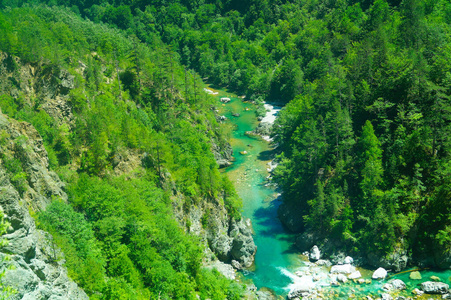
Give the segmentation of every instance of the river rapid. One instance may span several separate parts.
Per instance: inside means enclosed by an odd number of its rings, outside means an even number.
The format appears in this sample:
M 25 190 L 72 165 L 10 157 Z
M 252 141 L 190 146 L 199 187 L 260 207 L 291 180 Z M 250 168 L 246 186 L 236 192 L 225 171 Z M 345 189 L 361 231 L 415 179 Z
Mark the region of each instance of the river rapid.
M 271 161 L 275 152 L 267 137 L 262 138 L 249 135 L 245 133 L 255 129 L 258 123 L 255 112 L 256 106 L 242 98 L 225 91 L 208 88 L 210 94 L 217 98 L 217 104 L 218 114 L 226 117 L 225 124 L 230 127 L 231 135 L 230 142 L 234 151 L 233 155 L 235 159 L 232 165 L 224 170 L 232 181 L 239 195 L 243 201 L 243 216 L 251 220 L 254 233 L 254 239 L 257 249 L 254 266 L 250 269 L 241 272 L 242 281 L 252 283 L 259 289 L 268 289 L 278 296 L 286 297 L 290 291 L 299 288 L 309 286 L 318 291 L 316 295 L 320 295 L 324 298 L 333 299 L 346 299 L 350 298 L 365 299 L 367 295 L 377 298 L 387 292 L 382 288 L 389 280 L 376 281 L 371 279 L 374 270 L 358 268 L 365 283 L 350 280 L 346 283 L 342 283 L 337 287 L 330 287 L 335 275 L 329 274 L 330 266 L 320 266 L 309 262 L 307 257 L 299 252 L 294 245 L 295 235 L 289 233 L 285 230 L 277 217 L 277 209 L 281 203 L 280 198 L 275 186 L 270 181 Z M 420 287 L 420 283 L 429 280 L 432 275 L 439 277 L 441 281 L 449 284 L 451 279 L 451 270 L 441 272 L 421 271 L 422 280 L 409 280 L 409 272 L 397 275 L 391 275 L 390 279 L 401 279 L 406 283 L 407 289 L 401 292 L 391 293 L 395 300 L 397 296 L 412 297 L 419 299 L 441 299 L 441 295 L 424 295 L 419 297 L 412 294 L 412 290 Z M 279 109 L 267 105 L 266 109 L 272 109 L 262 121 L 273 122 Z M 224 97 L 230 98 L 230 102 L 224 104 L 219 100 Z

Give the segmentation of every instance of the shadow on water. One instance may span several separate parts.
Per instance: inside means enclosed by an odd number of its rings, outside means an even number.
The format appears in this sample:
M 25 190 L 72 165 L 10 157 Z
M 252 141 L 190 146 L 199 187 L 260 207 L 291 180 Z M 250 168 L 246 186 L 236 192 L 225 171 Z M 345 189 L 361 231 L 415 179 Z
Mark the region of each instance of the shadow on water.
M 274 157 L 275 151 L 273 150 L 265 150 L 267 151 L 263 151 L 258 154 L 257 158 L 262 161 L 266 161 L 270 160 Z

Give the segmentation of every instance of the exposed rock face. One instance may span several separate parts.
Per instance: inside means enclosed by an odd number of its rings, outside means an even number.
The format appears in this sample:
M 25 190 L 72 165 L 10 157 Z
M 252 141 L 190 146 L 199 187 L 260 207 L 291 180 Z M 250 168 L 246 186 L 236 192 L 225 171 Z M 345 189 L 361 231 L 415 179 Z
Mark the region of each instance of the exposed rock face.
M 19 192 L 17 187 L 11 183 L 12 174 L 6 168 L 3 161 L 0 165 L 0 205 L 5 214 L 5 219 L 11 224 L 3 238 L 9 241 L 7 245 L 0 249 L 0 258 L 10 257 L 8 261 L 2 260 L 1 270 L 7 269 L 3 281 L 5 285 L 12 287 L 18 291 L 10 299 L 88 299 L 87 295 L 68 277 L 66 269 L 63 265 L 62 255 L 52 242 L 52 238 L 49 234 L 37 229 L 34 221 L 29 212 L 42 210 L 50 202 L 52 197 L 58 197 L 66 201 L 67 196 L 62 189 L 63 185 L 56 174 L 49 172 L 47 154 L 43 146 L 42 140 L 32 126 L 23 122 L 18 122 L 0 114 L 0 130 L 6 138 L 0 146 L 3 159 L 7 159 L 10 156 L 20 160 L 27 180 L 22 185 L 23 190 Z
M 184 200 L 179 195 L 173 198 L 173 202 L 175 215 L 179 223 L 187 228 L 189 232 L 200 237 L 205 246 L 214 253 L 215 256 L 221 261 L 229 263 L 235 260 L 234 265 L 243 268 L 248 268 L 253 264 L 256 247 L 252 237 L 252 232 L 251 223 L 242 219 L 237 221 L 229 217 L 225 208 L 218 203 L 204 202 L 197 206 L 192 205 L 187 213 L 183 206 Z
M 421 287 L 422 291 L 429 294 L 445 294 L 447 293 L 449 289 L 449 285 L 441 282 L 426 281 L 428 282 L 422 282 Z
M 233 150 L 230 144 L 226 143 L 221 147 L 213 141 L 212 142 L 212 150 L 215 159 L 220 168 L 226 167 L 231 165 L 231 162 L 233 158 Z
M 391 269 L 396 272 L 398 272 L 406 268 L 409 258 L 407 255 L 407 251 L 403 249 L 395 249 L 393 252 L 386 255 L 374 253 L 368 253 L 367 260 L 369 264 L 375 267 L 382 267 L 387 269 Z
M 310 251 L 309 256 L 310 261 L 316 262 L 317 261 L 320 259 L 321 255 L 319 248 L 315 245 L 314 245 Z

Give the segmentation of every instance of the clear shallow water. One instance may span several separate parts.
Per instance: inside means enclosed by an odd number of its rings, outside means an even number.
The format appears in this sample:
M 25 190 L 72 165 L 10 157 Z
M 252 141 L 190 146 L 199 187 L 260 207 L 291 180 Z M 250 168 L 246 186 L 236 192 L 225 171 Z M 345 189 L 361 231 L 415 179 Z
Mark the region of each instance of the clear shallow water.
M 232 134 L 231 141 L 234 152 L 235 163 L 225 171 L 234 184 L 238 193 L 243 200 L 243 217 L 251 219 L 255 235 L 254 240 L 257 246 L 254 268 L 243 273 L 244 279 L 251 280 L 259 288 L 265 287 L 270 289 L 278 295 L 286 296 L 293 286 L 309 283 L 313 284 L 311 276 L 297 277 L 294 272 L 308 269 L 308 263 L 305 259 L 294 247 L 294 235 L 286 232 L 277 217 L 277 209 L 281 202 L 277 199 L 278 195 L 272 186 L 266 186 L 268 173 L 267 169 L 272 150 L 267 141 L 245 135 L 246 131 L 252 131 L 258 124 L 255 114 L 255 108 L 253 104 L 247 103 L 231 94 L 218 90 L 219 94 L 214 96 L 218 99 L 217 107 L 220 115 L 226 116 L 229 124 L 235 124 Z M 410 273 L 394 275 L 383 281 L 374 281 L 370 284 L 356 284 L 351 281 L 339 287 L 324 287 L 323 294 L 330 299 L 347 299 L 354 295 L 358 298 L 370 294 L 376 299 L 382 292 L 381 287 L 390 280 L 395 278 L 403 280 L 407 285 L 407 290 L 399 294 L 408 297 L 413 297 L 411 291 L 415 288 L 420 288 L 421 282 L 428 281 L 432 275 L 440 277 L 442 281 L 451 285 L 451 270 L 441 271 L 423 270 L 421 274 L 423 279 L 418 281 L 409 280 Z M 328 284 L 328 268 L 322 268 L 317 272 L 325 278 L 315 284 Z M 370 279 L 373 271 L 359 268 L 364 279 Z M 222 97 L 228 97 L 233 100 L 225 105 L 218 100 Z M 420 299 L 441 299 L 441 296 L 425 295 Z M 232 113 L 241 115 L 235 118 Z M 247 154 L 241 155 L 244 150 Z
M 225 171 L 234 183 L 238 193 L 243 200 L 243 217 L 251 219 L 255 235 L 254 240 L 257 246 L 257 250 L 254 267 L 249 271 L 243 272 L 244 280 L 249 279 L 259 288 L 265 287 L 270 289 L 279 295 L 286 295 L 289 291 L 288 286 L 292 283 L 291 270 L 302 265 L 302 261 L 297 252 L 293 249 L 294 235 L 286 233 L 277 217 L 277 210 L 280 202 L 277 198 L 277 194 L 272 186 L 265 186 L 267 182 L 266 178 L 269 174 L 267 170 L 272 150 L 267 141 L 247 136 L 245 132 L 255 129 L 258 124 L 256 118 L 254 105 L 227 93 L 219 91 L 218 100 L 222 97 L 230 97 L 232 101 L 224 105 L 218 101 L 219 114 L 227 117 L 229 121 L 235 125 L 232 135 L 231 142 L 234 152 L 235 163 Z M 238 113 L 240 117 L 235 117 L 231 113 Z M 241 154 L 244 150 L 248 154 Z

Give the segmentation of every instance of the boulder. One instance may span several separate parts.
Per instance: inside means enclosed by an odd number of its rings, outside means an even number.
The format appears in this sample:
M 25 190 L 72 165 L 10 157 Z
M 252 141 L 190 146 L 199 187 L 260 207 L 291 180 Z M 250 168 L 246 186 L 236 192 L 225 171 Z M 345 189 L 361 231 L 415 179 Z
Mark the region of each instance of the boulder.
M 393 290 L 393 285 L 389 283 L 387 283 L 383 285 L 382 289 L 386 291 L 390 291 Z
M 227 97 L 223 97 L 219 100 L 224 103 L 228 103 L 232 100 L 231 99 Z
M 421 280 L 422 278 L 421 274 L 419 273 L 421 272 L 415 271 L 413 272 L 411 272 L 409 276 L 410 279 L 413 280 Z
M 373 273 L 372 278 L 373 279 L 385 279 L 385 278 L 387 275 L 387 271 L 383 268 L 379 267 L 381 268 L 379 268 Z
M 335 274 L 350 274 L 356 271 L 356 268 L 353 266 L 349 264 L 346 264 L 342 265 L 335 265 L 331 267 L 330 273 Z
M 352 257 L 348 256 L 346 258 L 345 256 L 344 263 L 345 264 L 353 264 L 354 261 Z
M 343 274 L 338 274 L 337 277 L 337 281 L 339 282 L 346 283 L 348 281 L 347 277 Z
M 445 283 L 440 282 L 426 281 L 428 282 L 423 282 L 421 285 L 421 290 L 429 294 L 444 294 L 448 293 L 449 287 L 449 285 Z
M 406 289 L 406 285 L 402 280 L 398 279 L 393 279 L 395 280 L 391 280 L 390 283 L 396 291 L 397 290 L 402 290 Z
M 319 260 L 321 255 L 319 248 L 315 245 L 311 248 L 309 255 L 309 260 L 315 262 Z
M 430 279 L 433 281 L 439 282 L 442 280 L 437 276 L 433 276 L 435 275 L 431 276 L 430 275 Z
M 348 278 L 352 280 L 353 279 L 357 279 L 362 277 L 360 272 L 359 271 L 355 271 L 348 275 Z
M 321 259 L 317 261 L 316 264 L 316 265 L 321 266 L 327 266 L 327 267 L 331 266 L 331 262 L 329 260 L 325 260 Z
M 415 288 L 412 292 L 412 294 L 419 296 L 421 296 L 425 293 L 417 288 Z
M 312 288 L 312 287 L 310 284 L 306 283 L 302 284 L 297 284 L 296 287 L 291 290 L 290 291 L 288 294 L 288 299 L 302 298 L 304 294 L 309 293 L 311 292 Z
M 387 293 L 383 293 L 382 295 L 381 293 L 381 299 L 384 300 L 393 300 L 392 296 Z

